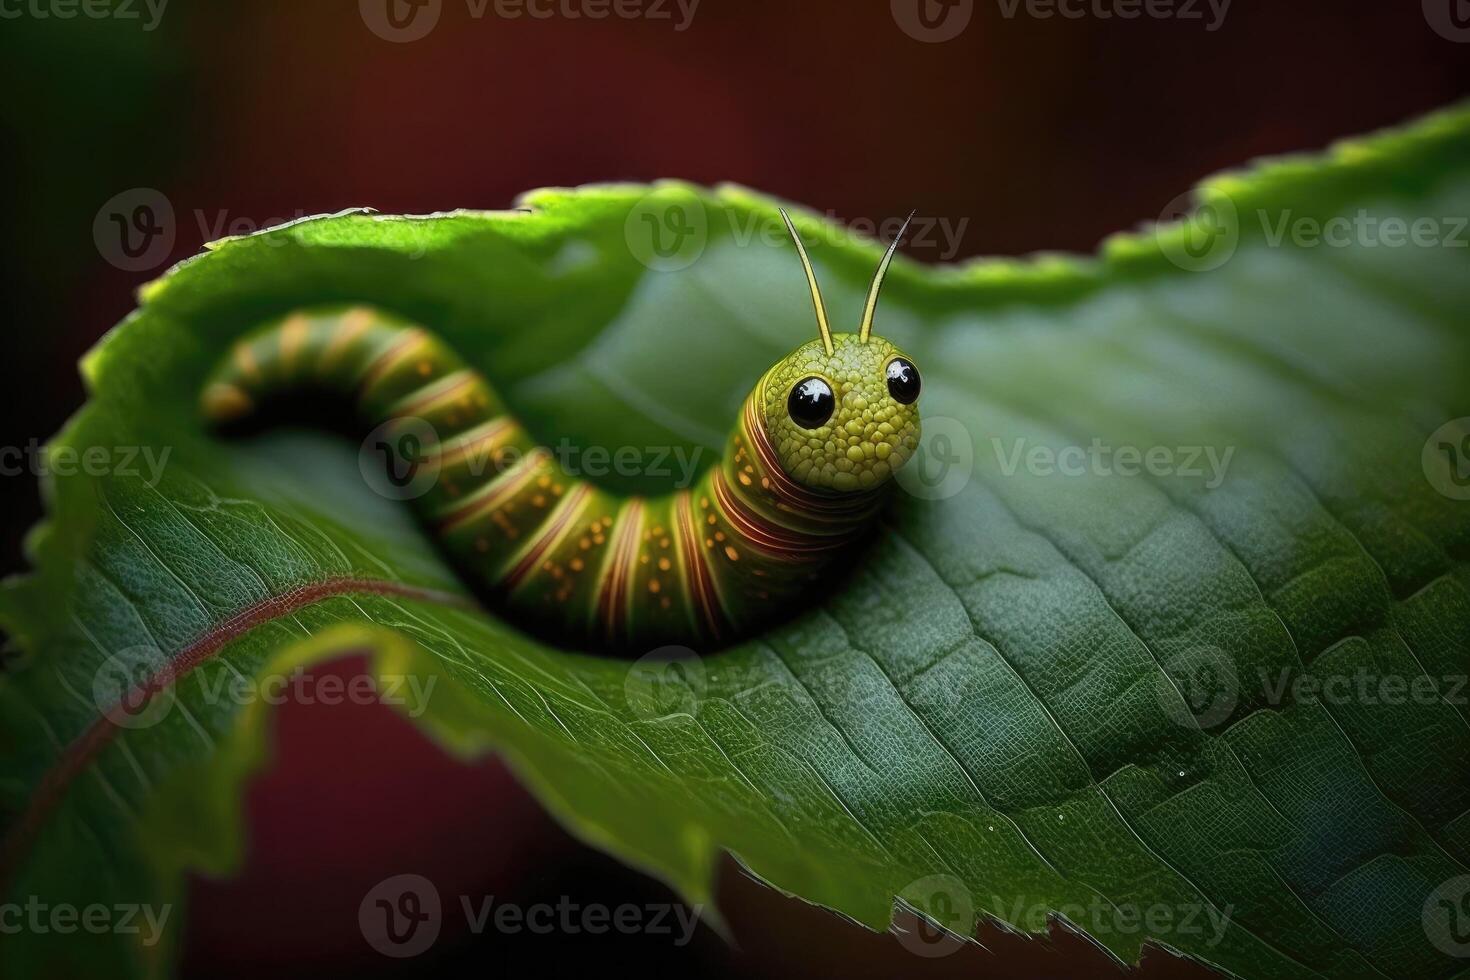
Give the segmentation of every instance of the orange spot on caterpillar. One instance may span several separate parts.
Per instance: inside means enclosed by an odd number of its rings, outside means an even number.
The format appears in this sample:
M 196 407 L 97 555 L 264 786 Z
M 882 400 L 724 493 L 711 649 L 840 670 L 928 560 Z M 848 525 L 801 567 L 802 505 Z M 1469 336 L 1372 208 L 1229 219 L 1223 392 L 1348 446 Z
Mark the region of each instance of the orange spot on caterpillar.
M 305 314 L 292 314 L 282 325 L 280 335 L 280 353 L 282 366 L 289 371 L 294 365 L 295 360 L 306 338 L 309 322 Z
M 671 561 L 666 557 L 661 557 L 658 561 L 658 568 L 663 571 L 668 571 L 671 567 Z
M 660 581 L 656 578 L 651 578 L 648 583 L 648 588 L 650 592 L 657 593 L 660 591 L 661 587 Z
M 346 312 L 338 322 L 331 340 L 319 359 L 319 369 L 323 371 L 331 370 L 351 344 L 368 330 L 375 318 L 373 312 L 359 306 Z
M 735 548 L 728 544 L 725 548 L 725 553 L 730 560 L 734 561 L 738 560 L 739 555 Z
M 214 383 L 207 387 L 201 397 L 205 413 L 214 421 L 224 421 L 239 418 L 249 413 L 253 407 L 253 401 L 245 391 L 236 385 L 227 383 Z
M 253 351 L 247 344 L 242 343 L 235 346 L 233 354 L 234 360 L 240 373 L 249 380 L 254 381 L 259 379 L 259 367 Z

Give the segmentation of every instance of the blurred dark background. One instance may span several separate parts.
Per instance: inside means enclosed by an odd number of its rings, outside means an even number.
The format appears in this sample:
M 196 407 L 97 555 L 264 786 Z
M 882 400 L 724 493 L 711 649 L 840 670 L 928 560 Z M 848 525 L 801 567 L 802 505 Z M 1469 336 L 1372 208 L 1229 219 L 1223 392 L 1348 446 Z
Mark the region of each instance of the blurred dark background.
M 875 0 L 796 4 L 769 0 L 638 3 L 662 16 L 590 18 L 599 0 L 536 0 L 552 17 L 500 17 L 495 0 L 329 0 L 211 4 L 5 0 L 0 3 L 0 118 L 7 164 L 0 254 L 6 313 L 0 446 L 45 441 L 83 401 L 76 359 L 134 306 L 133 289 L 208 240 L 305 215 L 365 205 L 387 212 L 503 207 L 531 187 L 667 177 L 744 183 L 852 221 L 880 222 L 916 207 L 963 233 L 907 249 L 921 261 L 1092 247 L 1106 234 L 1151 219 L 1200 177 L 1260 155 L 1312 148 L 1434 109 L 1470 92 L 1470 33 L 1431 3 L 1177 0 L 1166 17 L 1120 18 L 1117 0 L 1069 0 L 1072 18 L 1027 0 Z M 196 884 L 183 956 L 186 975 L 220 977 L 277 969 L 357 976 L 396 972 L 556 974 L 571 967 L 658 975 L 1039 976 L 1114 976 L 1087 943 L 1061 935 L 1051 946 L 983 930 L 987 948 L 932 960 L 754 883 L 727 862 L 719 891 L 733 946 L 706 929 L 682 948 L 665 936 L 445 935 L 430 954 L 402 963 L 379 957 L 357 931 L 356 905 L 374 882 L 404 870 L 429 876 L 443 894 L 495 895 L 502 902 L 648 903 L 670 900 L 662 886 L 570 840 L 496 762 L 460 767 L 386 709 L 288 705 L 274 718 L 279 761 L 249 795 L 249 869 L 239 880 Z M 35 479 L 0 476 L 4 571 L 21 570 L 23 533 L 41 514 Z M 126 252 L 110 216 L 162 198 L 141 255 Z M 1145 977 L 1204 977 L 1203 971 L 1153 956 L 1141 971 Z

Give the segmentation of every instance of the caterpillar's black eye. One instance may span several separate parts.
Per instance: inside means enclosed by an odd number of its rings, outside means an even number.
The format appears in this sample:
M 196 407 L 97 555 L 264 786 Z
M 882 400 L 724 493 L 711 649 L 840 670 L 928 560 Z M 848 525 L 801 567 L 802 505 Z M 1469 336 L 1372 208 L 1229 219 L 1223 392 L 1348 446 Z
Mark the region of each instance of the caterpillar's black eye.
M 916 367 L 905 358 L 896 357 L 889 361 L 886 370 L 886 380 L 889 393 L 900 404 L 911 404 L 919 397 L 921 386 L 920 376 Z
M 832 390 L 826 382 L 817 377 L 809 377 L 797 383 L 793 388 L 788 398 L 788 413 L 797 424 L 808 429 L 817 429 L 831 418 L 835 408 L 835 400 Z

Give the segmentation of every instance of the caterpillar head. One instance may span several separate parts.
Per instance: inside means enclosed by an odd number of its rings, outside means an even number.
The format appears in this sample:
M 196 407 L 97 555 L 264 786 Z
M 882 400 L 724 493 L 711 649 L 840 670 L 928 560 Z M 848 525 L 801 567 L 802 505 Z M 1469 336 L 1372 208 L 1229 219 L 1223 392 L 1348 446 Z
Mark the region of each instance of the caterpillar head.
M 760 405 L 766 433 L 787 476 L 810 488 L 841 492 L 872 489 L 887 481 L 909 458 L 917 448 L 921 426 L 917 403 L 922 382 L 912 359 L 887 340 L 871 333 L 881 283 L 908 222 L 887 250 L 873 281 L 858 334 L 832 334 L 812 266 L 797 232 L 783 209 L 782 216 L 796 244 L 812 295 L 820 336 L 798 348 L 772 368 L 763 379 Z

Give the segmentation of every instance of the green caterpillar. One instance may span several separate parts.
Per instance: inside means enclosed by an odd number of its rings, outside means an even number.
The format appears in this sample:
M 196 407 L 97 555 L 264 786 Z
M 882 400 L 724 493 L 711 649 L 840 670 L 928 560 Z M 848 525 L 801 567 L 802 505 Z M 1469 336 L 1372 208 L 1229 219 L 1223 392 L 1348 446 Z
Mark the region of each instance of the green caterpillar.
M 432 333 L 371 308 L 295 312 L 246 334 L 213 373 L 200 395 L 205 416 L 220 425 L 243 419 L 272 398 L 290 392 L 323 392 L 352 400 L 358 420 L 396 432 L 431 432 L 417 459 L 437 476 L 414 503 L 460 571 L 516 616 L 568 640 L 624 649 L 680 644 L 702 648 L 731 641 L 793 603 L 860 540 L 882 503 L 887 482 L 918 447 L 920 376 L 910 357 L 872 331 L 878 293 L 904 229 L 889 246 L 872 281 L 858 334 L 833 334 L 808 253 L 785 211 L 781 211 L 807 276 L 820 334 L 771 367 L 747 397 L 721 459 L 692 486 L 657 498 L 622 498 L 567 474 L 550 451 L 535 444 L 484 379 Z

